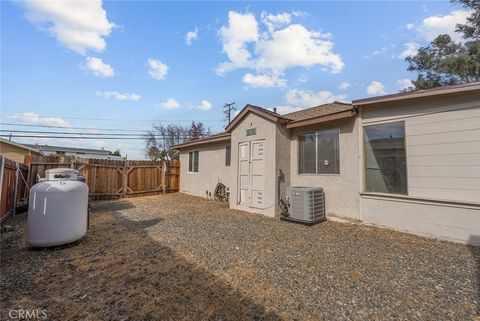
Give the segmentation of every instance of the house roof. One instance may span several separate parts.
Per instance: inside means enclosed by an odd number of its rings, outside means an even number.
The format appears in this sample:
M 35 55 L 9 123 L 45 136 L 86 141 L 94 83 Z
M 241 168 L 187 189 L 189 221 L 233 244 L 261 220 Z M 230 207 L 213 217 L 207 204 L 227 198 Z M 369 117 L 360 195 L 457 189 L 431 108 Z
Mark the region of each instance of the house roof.
M 321 105 L 314 107 L 305 109 L 290 113 L 282 115 L 284 117 L 290 120 L 295 121 L 300 121 L 327 115 L 344 111 L 352 110 L 352 104 L 348 103 L 344 103 L 335 101 L 336 102 Z
M 37 154 L 42 154 L 41 151 L 35 148 L 28 146 L 30 145 L 17 143 L 16 142 L 8 140 L 1 138 L 0 137 L 0 142 L 8 144 L 34 152 L 39 153 Z
M 411 91 L 368 98 L 356 100 L 352 102 L 354 106 L 359 106 L 373 104 L 378 103 L 395 101 L 418 98 L 449 94 L 455 93 L 480 91 L 480 82 L 472 82 L 474 83 L 469 83 L 457 85 L 452 85 L 428 89 L 418 90 Z
M 111 154 L 109 150 L 101 149 L 92 149 L 80 148 L 68 147 L 58 146 L 33 144 L 28 144 L 24 145 L 26 146 L 37 149 L 44 152 L 58 152 L 56 151 L 64 152 L 79 153 L 90 154 L 107 155 Z
M 183 149 L 183 148 L 195 146 L 209 143 L 220 142 L 229 141 L 230 139 L 230 133 L 218 133 L 220 134 L 215 134 L 207 137 L 194 140 L 184 143 L 172 146 L 171 148 L 174 149 Z
M 276 122 L 277 121 L 288 121 L 285 117 L 274 112 L 254 105 L 247 104 L 240 112 L 230 123 L 225 129 L 226 132 L 230 132 L 247 114 L 251 112 L 269 120 Z

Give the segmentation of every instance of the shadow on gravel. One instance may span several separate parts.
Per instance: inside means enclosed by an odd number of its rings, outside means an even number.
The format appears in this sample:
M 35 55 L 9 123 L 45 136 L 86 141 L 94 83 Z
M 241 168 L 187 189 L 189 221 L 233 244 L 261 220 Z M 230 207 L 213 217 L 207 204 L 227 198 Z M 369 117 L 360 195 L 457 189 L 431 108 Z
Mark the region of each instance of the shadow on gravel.
M 469 248 L 471 252 L 476 263 L 476 268 L 477 266 L 476 272 L 477 276 L 476 278 L 477 300 L 477 307 L 476 312 L 479 317 L 480 315 L 480 235 L 471 235 L 468 242 L 470 244 L 477 244 L 475 245 L 470 245 Z
M 90 208 L 96 212 L 107 211 L 117 211 L 129 209 L 136 207 L 129 201 L 124 199 L 123 200 L 105 201 L 96 201 L 92 203 L 92 208 Z
M 93 224 L 86 237 L 79 243 L 55 248 L 31 251 L 26 246 L 22 229 L 2 236 L 1 284 L 0 288 L 2 295 L 0 302 L 2 309 L 0 319 L 9 320 L 8 312 L 12 309 L 33 309 L 46 310 L 48 316 L 47 320 L 100 320 L 281 320 L 278 315 L 268 312 L 261 306 L 221 281 L 212 274 L 190 263 L 148 236 L 146 229 L 156 224 L 161 224 L 161 220 L 131 221 L 116 213 L 98 212 L 94 216 Z M 119 208 L 128 205 L 120 203 Z

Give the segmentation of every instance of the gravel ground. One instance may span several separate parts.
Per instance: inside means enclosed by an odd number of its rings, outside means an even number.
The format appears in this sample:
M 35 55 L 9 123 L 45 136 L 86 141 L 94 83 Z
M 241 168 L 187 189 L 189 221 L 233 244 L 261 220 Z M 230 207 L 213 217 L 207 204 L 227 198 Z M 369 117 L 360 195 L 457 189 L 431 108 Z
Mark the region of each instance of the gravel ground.
M 328 221 L 311 227 L 307 227 L 230 209 L 224 204 L 181 194 L 170 194 L 109 202 L 98 202 L 94 204 L 90 230 L 82 241 L 66 246 L 49 249 L 29 249 L 25 243 L 25 215 L 17 215 L 11 223 L 16 229 L 1 234 L 1 320 L 9 320 L 8 312 L 12 309 L 46 310 L 49 320 L 333 320 L 480 320 L 480 249 L 372 227 Z

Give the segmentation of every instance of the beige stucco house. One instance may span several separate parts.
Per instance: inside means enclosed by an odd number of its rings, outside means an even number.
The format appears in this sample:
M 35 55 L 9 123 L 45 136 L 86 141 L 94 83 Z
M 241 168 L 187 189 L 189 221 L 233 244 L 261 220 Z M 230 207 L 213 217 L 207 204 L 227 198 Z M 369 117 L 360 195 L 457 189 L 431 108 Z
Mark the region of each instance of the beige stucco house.
M 37 149 L 21 144 L 11 141 L 0 138 L 0 155 L 19 163 L 24 163 L 25 159 L 25 156 L 32 155 L 43 155 L 42 152 Z
M 325 194 L 327 216 L 344 218 L 404 231 L 465 243 L 480 243 L 480 82 L 383 96 L 353 101 L 351 105 L 337 102 L 282 115 L 256 106 L 247 105 L 226 128 L 224 133 L 175 146 L 180 151 L 181 171 L 179 191 L 199 196 L 211 197 L 218 181 L 224 184 L 230 189 L 230 207 L 274 217 L 280 215 L 279 198 L 283 196 L 287 186 L 323 187 Z

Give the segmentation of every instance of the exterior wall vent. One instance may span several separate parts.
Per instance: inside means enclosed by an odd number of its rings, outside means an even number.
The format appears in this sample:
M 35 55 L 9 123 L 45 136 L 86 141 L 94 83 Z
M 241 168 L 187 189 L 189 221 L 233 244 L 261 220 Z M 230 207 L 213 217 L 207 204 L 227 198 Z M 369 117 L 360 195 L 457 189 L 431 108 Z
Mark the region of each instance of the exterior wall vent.
M 323 188 L 305 187 L 286 187 L 286 193 L 288 205 L 288 215 L 286 219 L 311 224 L 326 220 L 325 209 L 325 197 Z

